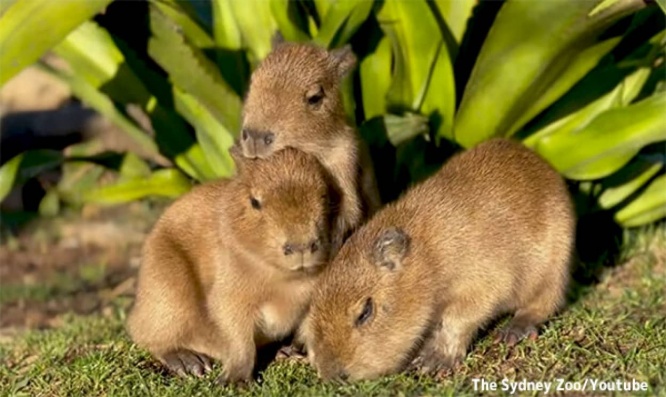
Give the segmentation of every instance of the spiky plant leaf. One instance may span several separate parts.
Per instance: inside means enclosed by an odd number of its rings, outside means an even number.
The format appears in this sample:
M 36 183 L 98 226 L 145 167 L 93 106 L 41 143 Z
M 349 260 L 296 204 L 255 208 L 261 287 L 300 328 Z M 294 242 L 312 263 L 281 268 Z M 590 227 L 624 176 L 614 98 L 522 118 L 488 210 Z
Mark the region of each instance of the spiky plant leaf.
M 94 0 L 61 2 L 49 0 L 20 0 L 11 2 L 0 19 L 0 48 L 2 48 L 2 57 L 0 57 L 0 87 L 22 69 L 38 60 L 41 56 L 67 36 L 71 31 L 106 7 L 112 0 Z M 8 6 L 3 4 L 3 8 Z

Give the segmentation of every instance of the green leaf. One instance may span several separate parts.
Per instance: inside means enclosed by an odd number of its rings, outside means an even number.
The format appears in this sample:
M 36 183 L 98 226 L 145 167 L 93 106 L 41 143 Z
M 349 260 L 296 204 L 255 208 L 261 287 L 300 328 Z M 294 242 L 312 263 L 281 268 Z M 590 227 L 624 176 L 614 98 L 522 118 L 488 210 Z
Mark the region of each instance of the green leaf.
M 661 9 L 664 14 L 666 14 L 666 0 L 656 0 L 656 1 L 658 5 Z
M 4 200 L 6 196 L 10 193 L 16 179 L 19 168 L 23 158 L 23 154 L 19 154 L 4 164 L 0 168 L 0 202 Z
M 235 165 L 231 156 L 228 150 L 233 144 L 234 138 L 232 134 L 209 113 L 200 103 L 196 98 L 176 88 L 175 95 L 176 109 L 191 123 L 195 126 L 198 141 L 213 172 L 207 179 L 212 179 L 222 177 L 229 177 L 235 173 Z
M 199 49 L 189 44 L 178 30 L 177 26 L 158 10 L 151 8 L 150 12 L 151 22 L 151 28 L 154 34 L 149 41 L 148 48 L 149 53 L 162 68 L 166 70 L 175 86 L 196 97 L 211 114 L 230 131 L 238 131 L 240 127 L 241 100 L 221 76 L 215 65 L 210 62 Z
M 231 0 L 226 0 L 230 2 L 230 7 L 233 11 L 234 18 L 238 26 L 243 42 L 243 47 L 249 49 L 251 62 L 254 66 L 271 51 L 271 39 L 278 26 L 272 14 L 270 5 L 268 1 L 256 0 L 239 1 Z
M 401 116 L 390 114 L 385 114 L 383 117 L 386 130 L 389 141 L 396 147 L 403 143 L 408 141 L 418 135 L 425 134 L 429 131 L 428 123 L 428 119 L 418 114 L 408 112 Z
M 149 178 L 130 179 L 108 186 L 101 187 L 84 194 L 83 198 L 84 202 L 111 205 L 123 203 L 151 196 L 159 196 L 173 198 L 177 197 L 189 191 L 191 185 L 187 178 L 179 171 L 175 169 L 162 169 L 154 172 Z
M 461 42 L 467 26 L 467 23 L 478 0 L 435 0 L 434 2 L 444 20 L 452 35 L 454 37 L 458 44 Z
M 176 24 L 190 43 L 199 48 L 210 48 L 215 46 L 216 42 L 204 29 L 195 22 L 180 5 L 183 3 L 175 0 L 159 0 L 153 1 L 151 3 Z
M 60 200 L 58 192 L 56 188 L 52 188 L 47 191 L 45 195 L 40 202 L 38 209 L 39 215 L 46 217 L 51 217 L 57 215 L 60 210 Z
M 335 0 L 314 0 L 315 7 L 320 20 L 324 21 L 323 20 L 328 17 L 328 13 L 330 9 L 335 2 Z
M 597 5 L 587 16 L 592 17 L 596 15 L 614 5 L 621 0 L 601 0 Z
M 360 63 L 360 80 L 362 95 L 362 100 L 365 119 L 368 120 L 381 115 L 387 111 L 386 106 L 386 96 L 391 84 L 391 43 L 388 38 L 383 37 L 379 42 L 374 52 L 363 58 Z
M 197 180 L 202 181 L 208 180 L 214 177 L 214 173 L 210 165 L 207 160 L 205 153 L 199 143 L 195 143 L 179 154 L 174 157 L 175 161 L 183 171 Z
M 624 108 L 614 108 L 602 113 L 573 135 L 555 134 L 542 138 L 537 148 L 538 152 L 568 178 L 581 180 L 602 178 L 616 171 L 626 164 L 645 145 L 666 139 L 666 128 L 663 117 L 666 104 L 666 93 L 660 93 Z
M 281 33 L 286 40 L 296 42 L 304 42 L 309 40 L 309 35 L 300 27 L 305 25 L 306 22 L 297 10 L 298 3 L 291 0 L 274 0 L 270 2 L 271 11 Z
M 615 220 L 624 227 L 636 227 L 656 221 L 666 216 L 666 187 L 666 173 L 653 180 L 646 190 L 638 197 L 625 207 L 618 211 L 615 215 Z
M 214 36 L 215 40 L 220 47 L 235 50 L 241 49 L 243 44 L 240 29 L 233 13 L 232 5 L 230 0 L 211 0 L 214 24 Z
M 429 116 L 436 116 L 437 132 L 438 136 L 450 136 L 455 104 L 455 87 L 451 62 L 440 30 L 434 15 L 425 1 L 412 1 L 386 0 L 377 15 L 381 27 L 391 41 L 395 66 L 391 85 L 387 97 L 389 109 L 401 111 L 409 110 Z
M 547 88 L 565 74 L 570 64 L 576 66 L 577 72 L 569 72 L 568 79 L 575 77 L 590 63 L 588 58 L 594 58 L 603 48 L 593 51 L 584 57 L 585 61 L 575 62 L 582 52 L 594 44 L 600 34 L 618 19 L 646 6 L 643 1 L 627 0 L 618 2 L 593 16 L 587 16 L 599 2 L 577 1 L 562 3 L 554 1 L 508 1 L 502 6 L 482 47 L 469 80 L 456 117 L 455 140 L 467 148 L 493 136 L 506 136 L 516 129 L 521 117 L 536 103 Z M 554 97 L 576 81 L 562 81 L 550 95 Z M 541 103 L 538 107 L 543 107 L 547 103 Z
M 507 135 L 511 135 L 526 123 L 558 99 L 572 87 L 596 65 L 602 57 L 606 55 L 609 51 L 618 44 L 622 37 L 616 37 L 601 42 L 591 46 L 580 52 L 571 63 L 554 82 L 547 85 L 545 81 L 544 93 L 539 96 L 534 103 L 526 106 L 526 110 L 522 113 L 507 131 Z
M 124 66 L 125 59 L 124 54 L 120 51 L 107 31 L 90 20 L 82 24 L 53 49 L 55 53 L 66 61 L 77 79 L 85 81 L 94 88 L 101 90 L 115 102 L 124 103 L 138 103 L 144 106 L 151 96 L 141 80 L 130 70 Z
M 325 17 L 322 17 L 322 22 L 318 34 L 313 40 L 320 45 L 329 48 L 337 47 L 347 42 L 364 22 L 368 17 L 374 5 L 374 1 L 360 0 L 345 0 L 333 2 L 327 10 Z
M 63 157 L 60 152 L 51 150 L 39 149 L 41 150 L 33 150 L 22 153 L 12 158 L 0 167 L 0 201 L 4 200 L 11 191 L 14 185 L 19 185 L 47 170 L 53 169 L 62 163 Z
M 3 0 L 1 1 L 0 2 L 0 17 L 6 12 L 8 8 L 18 1 L 19 0 Z
M 664 165 L 662 162 L 652 162 L 639 157 L 625 166 L 619 171 L 603 180 L 601 184 L 603 189 L 598 199 L 599 206 L 605 209 L 609 209 L 616 206 L 636 192 L 642 187 L 662 169 Z
M 0 20 L 0 48 L 2 48 L 2 57 L 0 57 L 0 87 L 7 81 L 25 67 L 30 65 L 36 61 L 47 51 L 64 39 L 71 31 L 106 7 L 112 0 L 95 0 L 62 2 L 50 0 L 20 0 L 14 2 L 6 11 Z
M 82 204 L 82 197 L 84 193 L 95 188 L 99 181 L 101 176 L 106 172 L 106 168 L 100 165 L 85 161 L 68 161 L 63 164 L 63 173 L 61 179 L 58 183 L 57 188 L 60 199 L 69 204 L 78 205 Z
M 628 76 L 610 92 L 594 101 L 583 108 L 546 126 L 538 131 L 528 136 L 523 142 L 529 147 L 538 149 L 539 142 L 545 137 L 553 135 L 568 136 L 572 139 L 575 139 L 574 134 L 585 126 L 596 117 L 603 112 L 612 108 L 628 105 L 636 96 L 650 75 L 650 70 L 647 68 L 641 68 Z
M 150 168 L 147 163 L 131 152 L 127 152 L 124 157 L 119 170 L 120 180 L 126 180 L 144 178 L 150 176 L 151 172 Z
M 73 32 L 60 44 L 55 48 L 55 52 L 68 62 L 72 72 L 57 71 L 47 66 L 45 68 L 67 83 L 75 94 L 90 106 L 106 116 L 134 140 L 140 147 L 143 155 L 149 155 L 154 158 L 161 152 L 172 158 L 180 168 L 194 178 L 201 179 L 206 165 L 201 163 L 202 156 L 197 158 L 194 151 L 190 152 L 195 158 L 182 153 L 195 143 L 187 126 L 175 112 L 164 106 L 163 101 L 170 99 L 164 96 L 158 99 L 147 89 L 146 84 L 158 82 L 160 91 L 164 89 L 171 90 L 164 80 L 147 68 L 129 47 L 124 47 L 125 53 L 121 52 L 108 32 L 92 22 L 86 22 Z M 121 108 L 136 104 L 140 105 L 150 118 L 150 125 L 145 128 L 153 128 L 155 132 L 154 140 Z M 136 69 L 131 69 L 128 64 L 133 65 Z M 139 72 L 143 79 L 137 77 Z
M 112 100 L 78 75 L 72 74 L 68 74 L 44 64 L 40 64 L 40 68 L 63 81 L 69 86 L 73 93 L 85 103 L 93 108 L 105 116 L 111 121 L 122 129 L 125 133 L 145 150 L 151 153 L 158 153 L 158 149 L 156 144 L 135 122 L 119 111 Z

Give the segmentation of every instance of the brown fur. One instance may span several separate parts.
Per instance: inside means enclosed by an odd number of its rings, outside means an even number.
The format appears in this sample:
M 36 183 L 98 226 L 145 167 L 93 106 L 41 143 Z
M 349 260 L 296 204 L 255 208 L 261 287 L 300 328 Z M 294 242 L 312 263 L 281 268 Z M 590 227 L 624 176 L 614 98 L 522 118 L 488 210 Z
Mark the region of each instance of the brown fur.
M 210 358 L 222 361 L 224 368 L 223 382 L 246 381 L 251 377 L 257 348 L 271 341 L 279 340 L 292 332 L 304 317 L 317 274 L 328 259 L 331 200 L 336 196 L 327 183 L 327 172 L 314 157 L 293 149 L 286 149 L 267 159 L 247 160 L 237 159 L 239 174 L 235 179 L 217 181 L 196 187 L 169 207 L 159 220 L 145 242 L 142 264 L 139 273 L 136 301 L 128 320 L 128 332 L 138 345 L 148 350 L 170 369 L 182 375 L 188 372 L 200 375 L 210 368 Z
M 365 219 L 366 215 L 375 211 L 381 204 L 371 161 L 367 150 L 354 128 L 347 123 L 340 90 L 341 80 L 356 66 L 356 59 L 350 47 L 329 51 L 313 45 L 280 42 L 276 40 L 274 49 L 252 75 L 249 91 L 244 105 L 243 126 L 240 141 L 245 157 L 266 157 L 285 147 L 294 147 L 316 156 L 330 172 L 342 193 L 339 223 L 333 231 L 334 245 L 341 245 L 343 239 Z
M 563 303 L 574 236 L 574 215 L 565 182 L 547 163 L 521 144 L 507 140 L 493 139 L 451 158 L 437 174 L 411 189 L 399 200 L 386 206 L 349 238 L 333 261 L 323 272 L 314 295 L 307 323 L 306 339 L 312 360 L 323 378 L 348 377 L 352 379 L 372 378 L 404 370 L 419 350 L 426 372 L 448 367 L 462 360 L 476 331 L 491 319 L 502 313 L 514 313 L 513 320 L 500 336 L 511 344 L 526 335 L 535 335 L 536 327 L 554 313 Z M 360 320 L 365 307 L 368 319 Z

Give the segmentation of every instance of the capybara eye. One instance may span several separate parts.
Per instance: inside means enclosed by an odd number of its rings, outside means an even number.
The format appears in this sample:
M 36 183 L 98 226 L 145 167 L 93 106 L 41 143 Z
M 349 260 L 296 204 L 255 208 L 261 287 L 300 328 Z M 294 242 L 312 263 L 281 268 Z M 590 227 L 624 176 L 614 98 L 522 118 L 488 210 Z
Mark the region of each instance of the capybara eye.
M 313 107 L 318 107 L 321 103 L 324 97 L 324 91 L 321 85 L 317 91 L 313 93 L 308 93 L 306 96 L 307 104 Z
M 358 317 L 355 322 L 355 325 L 358 327 L 362 325 L 368 321 L 372 316 L 374 308 L 372 298 L 367 298 L 362 311 Z
M 254 209 L 258 210 L 261 209 L 261 205 L 260 201 L 253 197 L 251 197 L 250 200 L 251 205 Z
M 275 135 L 272 133 L 270 133 L 265 136 L 264 137 L 264 142 L 266 146 L 268 146 L 272 144 L 274 140 Z

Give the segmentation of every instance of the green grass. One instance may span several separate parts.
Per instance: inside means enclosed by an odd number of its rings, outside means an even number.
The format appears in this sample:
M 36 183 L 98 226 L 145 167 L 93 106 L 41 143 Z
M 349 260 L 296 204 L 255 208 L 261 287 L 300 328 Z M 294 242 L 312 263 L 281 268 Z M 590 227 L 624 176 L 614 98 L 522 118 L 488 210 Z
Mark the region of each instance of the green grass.
M 62 272 L 54 274 L 51 278 L 45 282 L 30 284 L 11 284 L 3 285 L 0 289 L 0 309 L 2 304 L 14 302 L 22 299 L 34 302 L 45 302 L 54 297 L 65 296 L 71 294 L 84 288 L 89 285 L 93 285 L 102 281 L 105 275 L 105 270 L 106 266 L 102 264 L 88 264 L 80 267 L 76 275 Z
M 586 287 L 580 298 L 547 324 L 537 341 L 522 343 L 512 349 L 492 344 L 489 336 L 482 336 L 473 346 L 463 366 L 444 379 L 398 375 L 371 382 L 340 385 L 320 382 L 308 364 L 287 360 L 280 360 L 271 364 L 264 373 L 260 381 L 243 390 L 219 387 L 213 382 L 220 368 L 202 379 L 184 379 L 170 376 L 144 352 L 131 343 L 122 327 L 129 298 L 117 298 L 105 313 L 86 317 L 67 315 L 61 328 L 45 331 L 31 331 L 9 338 L 0 338 L 0 395 L 51 396 L 103 395 L 116 396 L 154 395 L 159 396 L 215 395 L 252 396 L 314 396 L 462 395 L 474 394 L 472 379 L 477 378 L 498 382 L 502 379 L 555 382 L 559 378 L 569 381 L 583 381 L 587 378 L 603 381 L 640 381 L 648 383 L 649 390 L 641 395 L 666 395 L 666 254 L 662 228 L 657 230 L 661 237 L 635 240 L 623 264 L 606 272 L 598 284 Z

